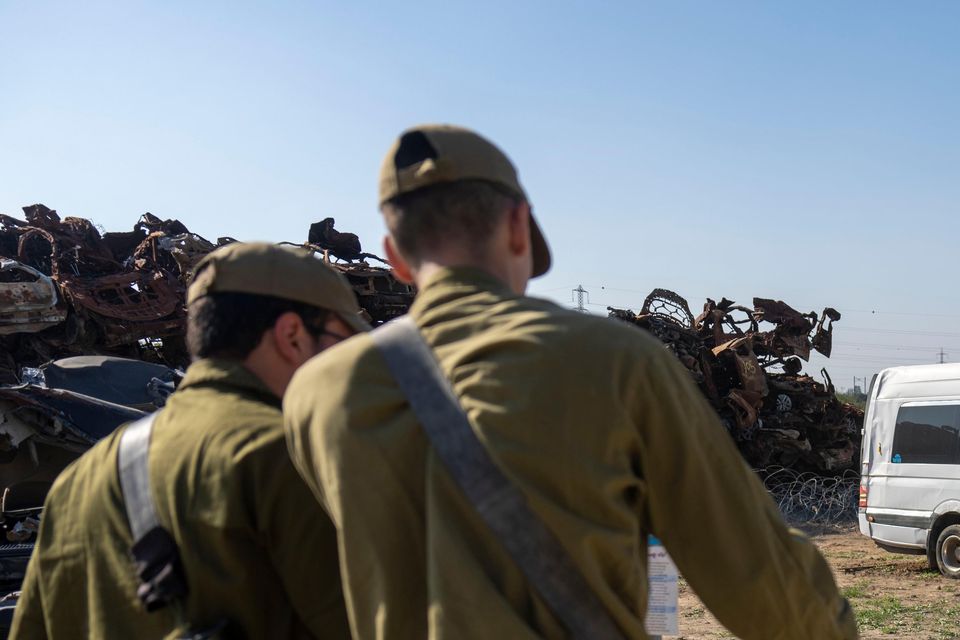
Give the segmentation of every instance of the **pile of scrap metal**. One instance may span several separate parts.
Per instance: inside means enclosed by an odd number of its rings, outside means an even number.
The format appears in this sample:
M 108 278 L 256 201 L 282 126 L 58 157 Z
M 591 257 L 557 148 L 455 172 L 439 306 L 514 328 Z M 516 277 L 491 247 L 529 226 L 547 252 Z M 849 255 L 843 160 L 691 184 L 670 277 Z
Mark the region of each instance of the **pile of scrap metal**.
M 627 309 L 608 308 L 610 316 L 640 326 L 662 341 L 683 362 L 733 437 L 748 463 L 757 469 L 775 465 L 831 475 L 855 466 L 859 458 L 859 435 L 864 413 L 855 406 L 839 402 L 827 371 L 822 369 L 824 384 L 801 372 L 802 360 L 808 360 L 812 349 L 830 357 L 833 324 L 841 315 L 831 308 L 804 314 L 779 301 L 754 297 L 752 309 L 723 298 L 720 302 L 708 299 L 700 316 L 694 317 L 685 299 L 673 292 L 657 288 L 647 297 L 639 314 Z
M 18 384 L 20 370 L 64 357 L 94 354 L 133 358 L 183 369 L 189 362 L 185 346 L 185 291 L 193 268 L 201 258 L 216 247 L 236 240 L 225 236 L 213 243 L 190 231 L 178 220 L 162 220 L 146 212 L 131 231 L 101 233 L 90 220 L 61 216 L 42 204 L 24 207 L 25 221 L 0 214 L 0 384 Z M 362 252 L 356 235 L 335 231 L 332 217 L 311 226 L 307 243 L 297 244 L 315 252 L 347 277 L 370 321 L 376 325 L 405 313 L 413 298 L 414 288 L 396 280 L 381 258 Z M 370 259 L 381 261 L 382 265 L 371 264 Z
M 162 220 L 148 213 L 142 216 L 131 232 L 102 233 L 87 219 L 68 217 L 61 220 L 55 211 L 40 204 L 24 207 L 25 221 L 0 214 L 0 383 L 18 383 L 20 368 L 38 366 L 53 359 L 75 355 L 100 354 L 134 358 L 179 366 L 187 361 L 184 343 L 184 284 L 193 265 L 216 245 L 190 232 L 178 220 Z

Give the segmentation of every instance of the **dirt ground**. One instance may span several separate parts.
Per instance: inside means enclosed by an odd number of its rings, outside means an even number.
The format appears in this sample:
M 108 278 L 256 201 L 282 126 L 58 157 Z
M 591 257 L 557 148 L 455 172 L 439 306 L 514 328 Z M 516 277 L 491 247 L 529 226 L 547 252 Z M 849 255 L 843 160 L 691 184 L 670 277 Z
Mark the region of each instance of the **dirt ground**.
M 824 531 L 809 531 L 812 538 L 825 555 L 833 569 L 838 585 L 854 609 L 862 638 L 880 638 L 920 640 L 942 640 L 960 638 L 960 580 L 949 580 L 928 569 L 926 557 L 891 554 L 880 549 L 852 526 Z M 712 617 L 689 587 L 680 579 L 679 628 L 682 639 L 735 638 Z

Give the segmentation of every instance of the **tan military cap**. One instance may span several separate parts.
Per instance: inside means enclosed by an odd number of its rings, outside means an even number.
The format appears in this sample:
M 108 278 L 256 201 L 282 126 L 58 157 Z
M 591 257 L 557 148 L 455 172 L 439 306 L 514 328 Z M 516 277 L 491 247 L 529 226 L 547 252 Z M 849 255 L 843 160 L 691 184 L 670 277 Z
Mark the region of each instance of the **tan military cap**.
M 334 312 L 358 332 L 370 331 L 370 326 L 361 316 L 361 311 L 352 290 L 344 277 L 307 250 L 264 243 L 241 243 L 237 242 L 217 249 L 203 258 L 198 264 L 187 294 L 187 305 L 202 297 L 214 292 L 233 292 L 269 296 L 303 303 Z
M 387 154 L 381 168 L 379 186 L 379 201 L 381 205 L 397 196 L 440 183 L 471 179 L 486 180 L 529 202 L 528 196 L 520 183 L 515 166 L 500 149 L 480 135 L 467 129 L 449 125 L 422 125 L 403 132 Z M 551 263 L 550 250 L 536 221 L 531 214 L 531 237 L 533 257 L 533 275 L 538 276 L 547 272 Z

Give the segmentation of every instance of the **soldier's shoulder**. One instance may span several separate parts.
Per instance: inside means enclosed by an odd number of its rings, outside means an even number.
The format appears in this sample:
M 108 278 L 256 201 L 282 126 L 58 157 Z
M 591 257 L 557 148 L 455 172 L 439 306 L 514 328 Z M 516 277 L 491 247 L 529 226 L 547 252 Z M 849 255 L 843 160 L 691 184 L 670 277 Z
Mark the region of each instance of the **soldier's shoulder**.
M 96 443 L 67 466 L 59 473 L 49 489 L 45 502 L 46 506 L 62 504 L 78 504 L 77 497 L 84 497 L 102 490 L 102 486 L 118 480 L 116 460 L 118 442 L 123 426 L 105 438 Z
M 266 401 L 263 397 L 232 388 L 225 389 L 205 387 L 184 390 L 172 395 L 158 417 L 151 444 L 151 459 L 170 476 L 185 479 L 199 473 L 206 483 L 213 485 L 230 479 L 243 470 L 246 463 L 265 456 L 274 455 L 283 438 L 282 415 L 278 404 Z
M 317 385 L 328 386 L 333 383 L 354 379 L 358 376 L 376 374 L 379 367 L 373 366 L 379 363 L 380 357 L 375 344 L 369 334 L 358 334 L 320 353 L 298 369 L 290 383 L 287 393 L 317 388 Z
M 562 307 L 550 301 L 536 298 L 526 298 L 528 307 L 542 314 L 541 323 L 554 329 L 551 334 L 552 340 L 588 346 L 598 351 L 612 350 L 617 351 L 630 351 L 635 355 L 645 353 L 657 354 L 663 351 L 663 344 L 643 329 L 617 319 Z
M 234 468 L 239 470 L 264 458 L 272 460 L 274 464 L 282 464 L 282 458 L 277 458 L 277 452 L 284 452 L 283 419 L 279 407 L 267 403 L 241 398 L 233 408 L 233 414 L 224 417 L 222 428 L 211 429 L 205 438 L 206 457 L 212 465 L 223 466 L 219 471 L 229 476 Z

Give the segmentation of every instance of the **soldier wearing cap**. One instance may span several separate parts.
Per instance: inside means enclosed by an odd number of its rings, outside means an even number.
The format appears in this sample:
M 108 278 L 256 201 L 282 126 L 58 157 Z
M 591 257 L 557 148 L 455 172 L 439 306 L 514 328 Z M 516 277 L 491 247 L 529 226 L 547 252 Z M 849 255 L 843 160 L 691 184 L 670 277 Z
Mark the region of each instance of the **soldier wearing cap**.
M 628 325 L 574 312 L 523 294 L 529 279 L 547 272 L 551 256 L 512 163 L 498 148 L 472 131 L 450 126 L 422 126 L 403 133 L 387 154 L 380 175 L 380 202 L 389 232 L 385 246 L 398 277 L 417 283 L 419 292 L 410 313 L 486 451 L 553 535 L 624 637 L 645 638 L 647 534 L 659 536 L 694 590 L 723 624 L 740 637 L 752 639 L 849 639 L 858 635 L 849 605 L 838 593 L 830 568 L 808 539 L 784 526 L 778 511 L 683 368 L 658 341 Z M 344 586 L 355 637 L 361 640 L 408 638 L 568 638 L 568 631 L 525 576 L 441 462 L 370 335 L 348 340 L 311 361 L 296 374 L 284 399 L 285 424 L 294 462 L 327 508 L 338 529 Z
M 137 596 L 138 581 L 131 559 L 131 535 L 118 476 L 118 444 L 123 428 L 95 445 L 57 479 L 47 498 L 38 539 L 15 614 L 12 638 L 147 638 L 184 637 L 185 629 L 210 629 L 224 622 L 223 637 L 266 638 L 350 638 L 338 567 L 335 529 L 291 464 L 283 435 L 280 399 L 294 371 L 315 354 L 355 332 L 368 329 L 346 280 L 310 253 L 267 244 L 238 242 L 211 253 L 200 262 L 188 294 L 187 341 L 193 360 L 180 387 L 156 417 L 148 453 L 149 480 L 160 524 L 171 533 L 179 551 L 189 593 L 174 605 L 147 614 Z

